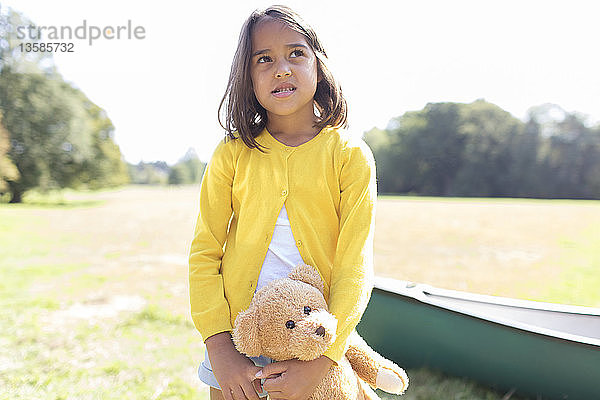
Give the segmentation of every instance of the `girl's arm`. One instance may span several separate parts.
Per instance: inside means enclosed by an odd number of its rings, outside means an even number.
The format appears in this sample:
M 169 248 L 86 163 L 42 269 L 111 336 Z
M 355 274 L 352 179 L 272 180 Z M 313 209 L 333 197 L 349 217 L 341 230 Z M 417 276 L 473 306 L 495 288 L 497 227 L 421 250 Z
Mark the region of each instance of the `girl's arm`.
M 260 383 L 254 375 L 261 370 L 249 359 L 237 351 L 234 346 L 230 335 L 227 331 L 211 336 L 206 340 L 206 344 L 213 372 L 221 388 L 224 400 L 236 400 L 240 399 L 259 400 L 257 392 L 261 392 Z
M 229 145 L 223 142 L 216 148 L 202 179 L 200 195 L 200 210 L 190 251 L 189 270 L 190 303 L 193 322 L 205 341 L 215 376 L 222 389 L 223 396 L 226 400 L 241 399 L 259 400 L 253 385 L 254 375 L 260 369 L 250 360 L 238 352 L 233 345 L 229 331 L 232 330 L 229 305 L 224 295 L 223 278 L 221 274 L 221 262 L 229 224 L 232 214 L 231 196 L 234 173 L 234 155 L 232 151 L 233 143 Z
M 191 312 L 193 321 L 204 340 L 218 333 L 232 330 L 229 305 L 224 295 L 223 278 L 220 272 L 223 249 L 226 240 L 229 221 L 232 214 L 231 195 L 234 172 L 232 146 L 222 142 L 216 149 L 207 167 L 202 180 L 200 195 L 200 210 L 191 247 L 189 261 L 189 283 Z
M 359 322 L 368 303 L 372 288 L 373 274 L 373 245 L 375 210 L 377 197 L 375 164 L 371 151 L 363 141 L 359 140 L 357 145 L 346 147 L 340 174 L 340 189 L 341 193 L 338 241 L 331 274 L 330 294 L 328 301 L 329 311 L 338 318 L 337 339 L 324 355 L 336 362 L 343 358 L 348 338 Z
M 332 360 L 325 356 L 310 361 L 290 360 L 269 364 L 264 367 L 261 372 L 255 375 L 256 378 L 266 378 L 263 386 L 264 390 L 268 392 L 271 399 L 304 400 L 308 398 L 314 393 L 315 389 L 322 381 L 333 364 Z

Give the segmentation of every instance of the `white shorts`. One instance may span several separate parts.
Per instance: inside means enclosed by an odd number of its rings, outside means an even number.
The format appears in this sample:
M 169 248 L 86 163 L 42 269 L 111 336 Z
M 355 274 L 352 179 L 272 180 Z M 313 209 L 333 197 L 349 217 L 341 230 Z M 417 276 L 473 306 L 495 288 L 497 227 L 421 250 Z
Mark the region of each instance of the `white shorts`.
M 200 365 L 198 371 L 198 375 L 200 380 L 206 384 L 212 387 L 220 390 L 220 387 L 213 373 L 208 354 L 207 350 L 205 348 L 205 354 L 204 361 Z M 263 367 L 275 361 L 265 356 L 260 356 L 258 357 L 250 357 L 254 364 L 259 367 Z M 267 397 L 267 392 L 263 390 L 263 392 L 258 394 L 261 397 Z

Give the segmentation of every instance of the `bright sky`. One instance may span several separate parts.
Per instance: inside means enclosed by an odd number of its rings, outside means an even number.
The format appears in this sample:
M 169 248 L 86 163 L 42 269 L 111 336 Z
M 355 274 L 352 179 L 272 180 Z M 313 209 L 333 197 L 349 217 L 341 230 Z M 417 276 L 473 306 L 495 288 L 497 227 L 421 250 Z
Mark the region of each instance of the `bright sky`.
M 469 102 L 482 98 L 496 104 L 519 118 L 524 118 L 529 107 L 549 102 L 587 115 L 590 123 L 600 122 L 600 56 L 598 49 L 600 4 L 594 0 L 528 1 L 501 0 L 473 1 L 460 0 L 362 1 L 289 0 L 282 3 L 295 9 L 313 26 L 325 45 L 336 77 L 341 83 L 349 103 L 349 122 L 358 134 L 375 126 L 383 128 L 390 119 L 409 111 L 422 109 L 428 102 Z M 83 22 L 101 27 L 131 24 L 145 28 L 145 40 L 97 40 L 91 46 L 84 40 L 74 39 L 74 53 L 56 54 L 55 62 L 65 79 L 75 84 L 95 103 L 106 110 L 116 128 L 115 139 L 128 162 L 163 160 L 173 164 L 192 146 L 206 162 L 223 133 L 217 122 L 217 108 L 224 91 L 241 25 L 253 9 L 280 2 L 224 0 L 210 2 L 175 0 L 164 2 L 109 0 L 96 1 L 56 0 L 1 0 L 2 8 L 11 7 L 23 13 L 39 26 L 81 26 Z

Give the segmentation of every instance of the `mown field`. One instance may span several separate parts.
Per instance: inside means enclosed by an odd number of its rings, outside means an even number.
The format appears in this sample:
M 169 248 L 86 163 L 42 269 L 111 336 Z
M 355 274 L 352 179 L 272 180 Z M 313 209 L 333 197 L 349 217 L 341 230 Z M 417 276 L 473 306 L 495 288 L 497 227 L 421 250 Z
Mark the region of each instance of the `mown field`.
M 187 256 L 197 212 L 198 187 L 157 188 L 149 187 L 128 187 L 120 190 L 91 193 L 66 192 L 53 197 L 30 196 L 26 205 L 0 205 L 0 399 L 208 399 L 208 389 L 196 379 L 196 369 L 203 356 L 203 345 L 189 318 L 187 287 Z M 379 274 L 452 289 L 600 307 L 600 202 L 413 198 L 381 198 L 378 204 L 376 240 L 376 269 Z M 447 377 L 431 371 L 410 371 L 411 387 L 403 399 L 518 399 L 462 379 Z
M 444 288 L 534 300 L 600 307 L 600 201 L 539 200 L 519 199 L 471 199 L 396 197 L 382 197 L 378 203 L 375 242 L 375 264 L 377 274 L 412 281 L 426 283 Z

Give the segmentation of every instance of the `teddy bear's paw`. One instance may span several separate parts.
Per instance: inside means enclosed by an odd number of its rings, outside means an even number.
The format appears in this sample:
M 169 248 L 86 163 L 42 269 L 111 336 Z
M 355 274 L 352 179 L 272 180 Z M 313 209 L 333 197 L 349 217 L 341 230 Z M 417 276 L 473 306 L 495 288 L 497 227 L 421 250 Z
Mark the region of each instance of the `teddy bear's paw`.
M 408 377 L 405 372 L 400 367 L 398 371 L 383 367 L 378 370 L 376 380 L 376 387 L 380 389 L 389 393 L 396 394 L 402 394 L 407 389 L 409 381 Z

